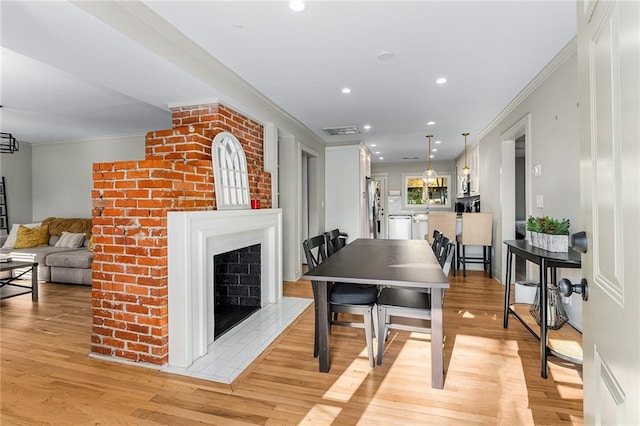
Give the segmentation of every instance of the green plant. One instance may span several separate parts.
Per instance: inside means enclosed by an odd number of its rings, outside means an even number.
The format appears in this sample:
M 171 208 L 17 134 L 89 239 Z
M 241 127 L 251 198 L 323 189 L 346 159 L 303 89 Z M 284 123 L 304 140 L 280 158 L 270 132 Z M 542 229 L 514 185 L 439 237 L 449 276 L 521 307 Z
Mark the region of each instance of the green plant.
M 530 216 L 527 221 L 527 230 L 534 232 L 556 235 L 569 235 L 570 220 L 565 218 L 561 219 L 550 218 L 549 216 L 537 217 Z

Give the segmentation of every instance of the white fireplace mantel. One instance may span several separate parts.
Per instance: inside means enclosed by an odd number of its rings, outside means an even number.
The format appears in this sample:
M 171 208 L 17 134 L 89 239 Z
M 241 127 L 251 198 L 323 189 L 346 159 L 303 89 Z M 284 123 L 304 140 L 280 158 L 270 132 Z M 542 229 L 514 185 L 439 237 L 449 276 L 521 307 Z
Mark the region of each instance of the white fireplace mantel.
M 212 342 L 213 330 L 213 255 L 261 243 L 262 292 L 261 296 L 262 306 L 279 302 L 283 298 L 282 279 L 282 213 L 280 209 L 258 209 L 252 210 L 168 212 L 168 268 L 169 366 L 187 367 L 200 357 L 206 355 L 208 344 Z

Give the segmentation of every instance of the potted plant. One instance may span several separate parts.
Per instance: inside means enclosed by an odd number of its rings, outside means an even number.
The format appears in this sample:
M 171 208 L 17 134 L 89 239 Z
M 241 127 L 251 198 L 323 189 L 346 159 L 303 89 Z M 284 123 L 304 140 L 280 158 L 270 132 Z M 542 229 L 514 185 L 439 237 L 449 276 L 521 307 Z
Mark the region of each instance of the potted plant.
M 568 241 L 570 222 L 568 218 L 556 219 L 548 216 L 540 217 L 536 217 L 530 216 L 527 221 L 527 229 L 530 233 L 530 245 L 554 252 L 568 252 Z

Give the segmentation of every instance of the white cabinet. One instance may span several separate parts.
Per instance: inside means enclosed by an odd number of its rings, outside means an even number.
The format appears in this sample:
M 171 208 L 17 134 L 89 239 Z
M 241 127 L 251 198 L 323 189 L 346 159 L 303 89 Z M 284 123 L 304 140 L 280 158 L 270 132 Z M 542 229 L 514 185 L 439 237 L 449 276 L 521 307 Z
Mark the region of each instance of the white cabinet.
M 370 224 L 368 216 L 367 193 L 367 179 L 370 175 L 371 161 L 370 153 L 364 144 L 359 144 L 327 147 L 325 151 L 325 230 L 338 228 L 349 235 L 349 241 L 362 237 L 368 237 Z

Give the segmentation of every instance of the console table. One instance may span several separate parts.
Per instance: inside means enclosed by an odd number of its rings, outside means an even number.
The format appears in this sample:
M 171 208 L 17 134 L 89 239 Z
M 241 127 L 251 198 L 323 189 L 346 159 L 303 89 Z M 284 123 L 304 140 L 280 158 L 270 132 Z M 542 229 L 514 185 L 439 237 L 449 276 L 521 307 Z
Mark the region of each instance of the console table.
M 0 299 L 4 299 L 24 294 L 32 293 L 32 302 L 38 302 L 38 262 L 14 261 L 0 263 L 0 272 L 11 271 L 17 269 L 26 268 L 15 277 L 0 278 Z M 31 286 L 14 283 L 14 282 L 31 271 L 31 278 L 32 282 Z
M 547 379 L 547 352 L 575 363 L 582 363 L 582 340 L 580 332 L 576 330 L 568 324 L 559 330 L 547 330 L 547 286 L 549 282 L 557 283 L 556 268 L 581 268 L 581 254 L 571 248 L 565 253 L 552 252 L 532 246 L 525 240 L 507 240 L 503 242 L 507 247 L 504 310 L 503 328 L 508 328 L 508 317 L 510 313 L 520 320 L 530 332 L 540 339 L 541 367 L 541 376 Z M 529 312 L 529 304 L 510 304 L 511 280 L 513 255 L 522 258 L 539 265 L 540 301 L 540 324 L 538 325 Z M 579 351 L 575 350 L 579 346 Z

